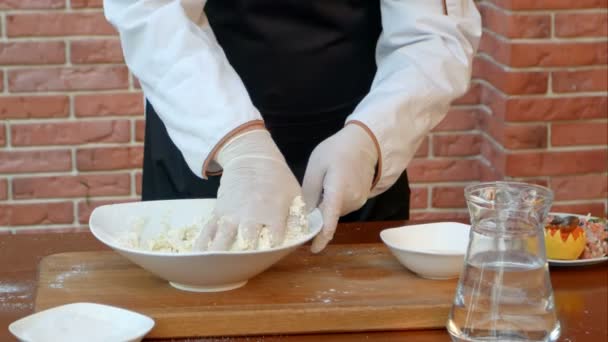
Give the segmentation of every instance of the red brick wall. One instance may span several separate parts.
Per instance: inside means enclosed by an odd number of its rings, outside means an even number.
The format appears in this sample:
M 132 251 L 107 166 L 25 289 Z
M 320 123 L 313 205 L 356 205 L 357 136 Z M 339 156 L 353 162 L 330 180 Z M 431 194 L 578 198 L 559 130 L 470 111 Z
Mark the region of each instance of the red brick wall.
M 608 17 L 606 0 L 552 1 L 495 0 L 482 2 L 479 6 L 486 24 L 474 72 L 482 85 L 479 127 L 483 137 L 480 168 L 481 180 L 512 179 L 549 185 L 555 192 L 555 202 L 553 210 L 560 211 L 605 215 L 608 195 L 608 120 L 608 67 Z
M 413 218 L 449 218 L 466 215 L 462 190 L 468 183 L 491 179 L 518 179 L 550 185 L 556 192 L 556 209 L 599 214 L 606 213 L 607 183 L 607 6 L 607 0 L 550 1 L 532 0 L 496 0 L 479 2 L 484 18 L 485 33 L 475 65 L 474 80 L 468 94 L 457 101 L 446 119 L 430 134 L 409 169 L 413 189 L 412 214 Z M 142 97 L 136 82 L 125 67 L 115 32 L 104 20 L 100 0 L 0 0 L 0 222 L 0 230 L 52 227 L 65 228 L 84 226 L 94 206 L 111 202 L 136 200 L 140 192 L 143 127 Z

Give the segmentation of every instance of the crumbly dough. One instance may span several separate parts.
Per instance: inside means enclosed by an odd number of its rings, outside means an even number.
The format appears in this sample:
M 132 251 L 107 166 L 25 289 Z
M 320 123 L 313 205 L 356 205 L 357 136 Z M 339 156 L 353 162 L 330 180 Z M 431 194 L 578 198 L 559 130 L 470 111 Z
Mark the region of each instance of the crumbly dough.
M 307 235 L 309 231 L 308 226 L 308 220 L 305 214 L 305 204 L 300 195 L 294 199 L 289 210 L 289 215 L 287 221 L 287 226 L 285 234 L 285 238 L 283 244 L 288 244 L 302 239 L 303 236 Z M 258 250 L 262 250 L 271 248 L 271 234 L 267 227 L 263 227 L 261 230 L 258 241 Z
M 146 224 L 146 219 L 142 218 L 138 218 L 133 222 L 131 230 L 127 231 L 117 238 L 118 244 L 124 247 L 159 252 L 181 253 L 192 251 L 193 244 L 204 226 L 204 220 L 200 219 L 192 224 L 182 227 L 171 227 L 168 222 L 162 222 L 165 228 L 158 236 L 148 239 L 148 241 L 142 241 L 142 231 Z M 305 211 L 305 205 L 301 197 L 299 196 L 294 199 L 290 208 L 287 222 L 286 233 L 283 245 L 291 243 L 302 239 L 309 232 L 308 221 Z M 258 239 L 257 250 L 271 249 L 271 232 L 264 226 L 260 232 Z M 254 250 L 253 245 L 245 240 L 239 232 L 229 251 L 235 251 Z

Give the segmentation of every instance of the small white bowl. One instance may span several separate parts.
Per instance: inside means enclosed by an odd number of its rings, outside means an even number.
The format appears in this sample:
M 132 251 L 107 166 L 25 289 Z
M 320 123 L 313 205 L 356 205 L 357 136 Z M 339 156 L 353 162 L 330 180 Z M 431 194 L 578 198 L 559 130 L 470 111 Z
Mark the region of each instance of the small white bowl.
M 31 315 L 14 322 L 9 327 L 9 331 L 23 342 L 79 342 L 83 341 L 92 342 L 103 342 L 110 341 L 123 342 L 140 341 L 154 327 L 154 322 L 150 317 L 131 311 L 111 306 L 91 303 L 74 303 L 45 310 Z
M 187 252 L 181 253 L 155 252 L 125 247 L 118 242 L 120 234 L 132 229 L 134 220 L 145 218 L 147 222 L 143 226 L 140 238 L 144 241 L 156 236 L 165 229 L 165 224 L 174 227 L 183 227 L 191 224 L 199 218 L 205 219 L 210 216 L 215 204 L 216 199 L 186 199 L 178 200 L 136 202 L 109 205 L 98 207 L 93 211 L 89 223 L 91 231 L 96 238 L 128 259 L 161 278 L 169 281 L 172 286 L 181 290 L 200 292 L 212 292 L 232 290 L 245 285 L 249 279 L 264 271 L 319 233 L 322 227 L 322 218 L 318 209 L 309 214 L 309 234 L 300 240 L 280 247 L 265 250 L 210 252 Z
M 462 270 L 469 239 L 470 226 L 465 224 L 449 222 L 407 226 L 383 230 L 380 234 L 382 240 L 389 248 L 392 253 L 400 262 L 404 266 L 421 277 L 431 279 L 446 279 L 457 278 Z

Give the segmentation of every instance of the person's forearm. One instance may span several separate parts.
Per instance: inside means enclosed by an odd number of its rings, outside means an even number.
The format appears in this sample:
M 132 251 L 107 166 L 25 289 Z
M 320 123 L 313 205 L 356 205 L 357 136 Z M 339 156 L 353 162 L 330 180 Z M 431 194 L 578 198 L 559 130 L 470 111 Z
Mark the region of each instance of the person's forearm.
M 459 1 L 447 0 L 447 7 L 442 0 L 382 0 L 382 13 L 383 33 L 378 42 L 377 53 L 378 70 L 370 91 L 346 121 L 365 125 L 378 142 L 380 148 L 378 178 L 371 196 L 382 193 L 396 181 L 411 160 L 426 135 L 446 114 L 452 101 L 466 92 L 470 82 L 472 62 L 481 33 L 481 22 L 479 14 L 472 0 Z
M 242 82 L 228 61 L 216 40 L 203 11 L 205 1 L 169 0 L 104 0 L 104 8 L 107 19 L 118 30 L 126 63 L 140 82 L 145 95 L 165 125 L 170 137 L 181 152 L 191 170 L 197 175 L 205 177 L 213 153 L 226 137 L 253 126 L 262 127 L 261 116 L 252 103 Z

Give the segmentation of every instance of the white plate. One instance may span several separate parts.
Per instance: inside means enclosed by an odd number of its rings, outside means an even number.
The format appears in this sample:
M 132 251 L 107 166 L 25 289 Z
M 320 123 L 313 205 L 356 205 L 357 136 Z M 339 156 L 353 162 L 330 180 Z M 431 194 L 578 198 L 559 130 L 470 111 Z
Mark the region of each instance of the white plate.
M 554 266 L 568 267 L 581 266 L 585 266 L 597 264 L 602 263 L 608 260 L 608 256 L 596 258 L 588 259 L 566 260 L 548 259 L 549 265 Z M 567 213 L 557 212 L 551 212 L 548 216 L 575 216 L 581 219 L 586 219 L 588 215 L 583 215 Z M 598 218 L 593 216 L 592 216 L 589 218 Z
M 582 266 L 598 264 L 603 262 L 608 261 L 608 257 L 602 257 L 598 258 L 589 259 L 567 260 L 562 260 L 548 259 L 549 264 L 552 266 L 560 266 L 565 267 Z
M 111 306 L 92 303 L 73 303 L 45 310 L 31 315 L 14 322 L 9 327 L 10 332 L 21 341 L 28 342 L 54 342 L 58 341 L 67 342 L 104 342 L 111 341 L 122 342 L 139 341 L 154 327 L 154 322 L 150 317 L 131 311 Z

